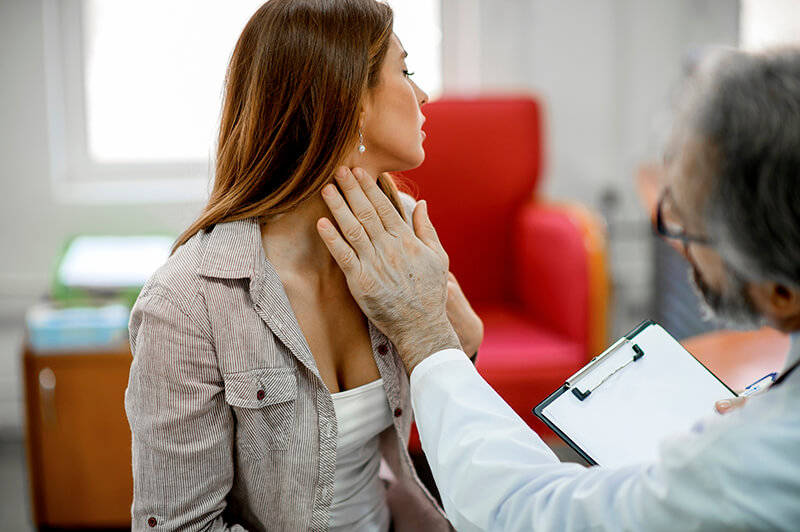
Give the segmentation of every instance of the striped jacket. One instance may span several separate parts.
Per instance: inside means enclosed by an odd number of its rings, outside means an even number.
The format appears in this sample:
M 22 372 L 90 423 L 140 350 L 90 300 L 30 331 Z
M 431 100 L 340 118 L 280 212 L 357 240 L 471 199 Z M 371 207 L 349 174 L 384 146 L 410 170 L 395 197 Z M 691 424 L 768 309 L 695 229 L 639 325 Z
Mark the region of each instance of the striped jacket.
M 146 284 L 131 314 L 130 331 L 133 359 L 124 403 L 132 432 L 134 492 L 132 530 L 327 530 L 333 492 L 337 441 L 337 423 L 332 399 L 321 378 L 275 270 L 265 258 L 257 219 L 218 224 L 211 230 L 200 232 L 182 246 Z M 396 531 L 452 530 L 445 516 L 417 477 L 406 448 L 412 416 L 407 373 L 393 346 L 372 324 L 368 324 L 372 348 L 395 421 L 380 436 L 382 454 L 397 479 L 387 491 Z

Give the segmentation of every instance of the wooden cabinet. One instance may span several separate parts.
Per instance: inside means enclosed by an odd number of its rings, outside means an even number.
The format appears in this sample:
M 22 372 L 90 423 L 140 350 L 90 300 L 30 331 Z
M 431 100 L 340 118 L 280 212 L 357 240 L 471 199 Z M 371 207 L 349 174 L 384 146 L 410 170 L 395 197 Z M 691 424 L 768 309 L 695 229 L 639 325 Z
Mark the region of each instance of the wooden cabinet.
M 85 353 L 37 353 L 25 348 L 23 356 L 26 408 L 28 460 L 34 519 L 37 526 L 82 528 L 97 527 L 130 527 L 130 509 L 132 500 L 131 437 L 124 409 L 124 392 L 127 385 L 131 356 L 129 348 L 123 347 L 116 351 Z

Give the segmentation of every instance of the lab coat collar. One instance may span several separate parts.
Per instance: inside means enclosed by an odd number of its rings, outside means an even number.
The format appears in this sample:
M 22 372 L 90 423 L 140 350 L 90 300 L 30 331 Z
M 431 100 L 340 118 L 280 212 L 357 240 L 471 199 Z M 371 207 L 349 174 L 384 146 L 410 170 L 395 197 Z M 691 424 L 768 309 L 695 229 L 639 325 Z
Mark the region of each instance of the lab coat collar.
M 784 365 L 783 371 L 784 371 L 800 360 L 800 330 L 790 334 L 790 349 Z

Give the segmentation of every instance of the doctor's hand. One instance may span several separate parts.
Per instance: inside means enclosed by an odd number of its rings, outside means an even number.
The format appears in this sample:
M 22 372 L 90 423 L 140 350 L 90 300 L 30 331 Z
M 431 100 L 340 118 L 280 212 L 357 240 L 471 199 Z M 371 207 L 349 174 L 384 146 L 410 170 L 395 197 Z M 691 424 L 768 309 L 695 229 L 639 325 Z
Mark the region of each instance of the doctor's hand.
M 362 170 L 342 167 L 336 171 L 335 179 L 345 198 L 331 183 L 323 188 L 322 196 L 338 226 L 338 230 L 328 218 L 320 218 L 317 223 L 317 231 L 335 260 L 344 273 L 351 293 L 365 315 L 395 344 L 409 374 L 418 363 L 439 350 L 460 347 L 459 339 L 446 314 L 448 267 L 449 262 L 427 213 L 426 203 L 420 201 L 413 212 L 414 231 L 403 219 L 373 179 Z
M 734 411 L 742 407 L 747 402 L 747 397 L 741 396 L 722 400 L 715 402 L 715 408 L 718 413 L 723 414 Z
M 454 274 L 449 271 L 447 283 L 447 299 L 446 310 L 448 319 L 456 332 L 464 352 L 470 356 L 474 355 L 478 350 L 483 339 L 484 329 L 483 323 L 466 298 Z

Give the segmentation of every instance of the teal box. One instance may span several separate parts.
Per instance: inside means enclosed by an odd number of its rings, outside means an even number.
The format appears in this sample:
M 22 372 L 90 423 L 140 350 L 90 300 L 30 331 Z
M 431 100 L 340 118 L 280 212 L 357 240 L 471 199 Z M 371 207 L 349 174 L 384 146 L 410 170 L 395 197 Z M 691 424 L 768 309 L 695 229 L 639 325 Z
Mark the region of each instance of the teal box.
M 128 324 L 130 308 L 122 304 L 112 304 L 92 307 L 84 306 L 61 308 L 48 303 L 41 303 L 30 308 L 25 316 L 28 333 L 28 342 L 33 350 L 39 352 L 57 351 L 98 350 L 119 347 L 128 341 Z

